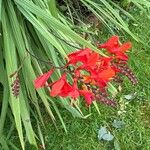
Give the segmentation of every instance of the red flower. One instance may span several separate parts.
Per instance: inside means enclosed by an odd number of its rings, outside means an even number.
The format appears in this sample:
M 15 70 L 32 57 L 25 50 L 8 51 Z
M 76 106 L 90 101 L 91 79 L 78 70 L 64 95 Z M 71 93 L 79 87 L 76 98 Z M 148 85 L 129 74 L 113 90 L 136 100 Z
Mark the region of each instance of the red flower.
M 80 90 L 79 93 L 80 91 L 80 95 L 84 97 L 86 102 L 88 106 L 92 104 L 94 98 L 94 94 L 93 93 L 86 90 Z
M 108 85 L 106 84 L 114 77 L 116 73 L 115 74 L 115 70 L 110 67 L 106 68 L 108 69 L 102 71 L 99 73 L 97 79 L 98 77 L 97 84 L 98 86 L 99 84 L 99 87 L 102 91 L 104 87 Z
M 128 57 L 125 53 L 126 51 L 132 47 L 132 46 L 131 42 L 129 42 L 122 44 L 118 49 L 118 51 L 116 51 L 115 55 L 116 53 L 116 58 L 123 60 L 128 60 Z
M 99 59 L 99 54 L 94 52 L 92 52 L 89 56 L 85 65 L 87 66 L 94 67 L 97 63 Z
M 117 50 L 120 45 L 119 44 L 119 37 L 117 36 L 112 36 L 108 41 L 103 44 L 100 45 L 99 48 L 103 48 L 107 49 L 110 53 L 112 53 L 116 51 L 116 48 Z
M 79 97 L 79 92 L 77 84 L 77 80 L 78 79 L 74 78 L 74 82 L 72 88 L 73 89 L 69 92 L 69 96 L 73 98 L 73 99 L 77 99 L 75 98 Z
M 78 89 L 72 89 L 72 91 L 70 91 L 68 96 L 69 96 L 74 99 L 78 98 L 79 97 L 79 93 Z
M 125 52 L 132 47 L 132 43 L 131 42 L 127 42 L 125 43 L 120 46 L 118 51 L 123 52 Z
M 77 81 L 74 81 L 74 83 L 72 87 L 66 80 L 66 74 L 63 74 L 62 77 L 53 84 L 52 87 L 50 94 L 50 95 L 54 97 L 57 96 L 67 97 L 68 96 L 73 97 L 71 98 L 76 99 L 79 95 L 77 84 Z
M 59 91 L 59 96 L 66 97 L 67 97 L 72 90 L 72 88 L 70 84 L 69 83 L 65 81 L 65 82 L 60 92 Z
M 37 78 L 37 79 L 34 80 L 34 85 L 36 89 L 40 88 L 44 86 L 48 79 L 52 74 L 54 71 L 53 69 L 51 70 L 46 73 L 45 73 Z
M 123 60 L 128 60 L 128 57 L 125 53 L 126 51 L 132 47 L 132 46 L 131 42 L 127 42 L 121 45 L 120 43 L 119 45 L 119 37 L 117 36 L 112 36 L 108 41 L 103 44 L 100 45 L 99 48 L 105 48 L 109 53 L 114 54 L 115 54 L 115 58 Z
M 106 68 L 108 69 L 102 71 L 98 74 L 98 78 L 102 79 L 106 81 L 110 80 L 111 79 L 115 76 L 115 72 L 114 69 L 113 69 L 110 67 Z
M 64 67 L 60 67 L 61 71 L 63 72 L 67 71 L 58 80 L 48 85 L 51 88 L 50 95 L 54 97 L 57 96 L 66 97 L 70 97 L 74 99 L 78 98 L 79 96 L 83 96 L 88 106 L 92 104 L 93 100 L 98 97 L 98 98 L 101 96 L 103 102 L 109 103 L 107 97 L 105 100 L 103 96 L 108 95 L 104 93 L 107 91 L 107 85 L 111 80 L 113 78 L 116 76 L 117 72 L 121 72 L 121 71 L 120 67 L 125 64 L 127 64 L 128 57 L 126 54 L 127 50 L 132 47 L 131 43 L 129 42 L 123 44 L 119 43 L 119 37 L 117 36 L 112 36 L 108 41 L 103 44 L 99 45 L 99 48 L 105 48 L 110 56 L 106 57 L 102 56 L 88 48 L 81 49 L 68 55 L 68 62 Z M 53 69 L 48 72 L 38 77 L 34 82 L 34 84 L 35 88 L 39 88 L 45 85 L 46 82 L 53 72 Z M 68 72 L 73 81 L 72 85 L 71 83 L 67 82 L 67 74 Z M 99 94 L 102 94 L 99 97 L 98 96 Z
M 107 81 L 108 83 L 115 75 L 117 71 L 116 71 L 114 67 L 107 66 L 107 68 L 103 69 L 100 68 L 99 70 L 90 70 L 90 76 L 83 76 L 84 82 L 86 83 L 90 83 L 92 85 L 96 85 L 101 89 L 102 89 L 107 85 Z
M 128 60 L 128 56 L 125 54 L 121 52 L 117 52 L 115 58 L 120 60 L 124 60 L 127 61 Z
M 67 85 L 65 84 L 66 82 L 66 74 L 63 74 L 61 78 L 54 83 L 53 82 L 52 88 L 50 94 L 50 95 L 54 97 L 61 93 L 61 91 L 64 85 Z
M 72 86 L 68 84 L 67 86 L 67 84 L 63 86 L 65 87 L 62 88 L 61 94 L 60 92 L 59 96 L 63 96 L 65 92 L 66 94 L 66 96 L 70 96 L 71 98 L 76 99 L 78 96 L 79 98 L 79 91 L 77 85 L 77 80 L 78 79 L 74 78 L 74 82 Z
M 111 57 L 101 57 L 100 62 L 100 68 L 103 69 L 101 68 L 106 68 L 111 65 L 111 61 L 114 59 Z
M 68 64 L 76 64 L 78 62 L 86 63 L 88 58 L 89 58 L 89 53 L 90 55 L 91 51 L 89 48 L 84 48 L 86 49 L 81 49 L 78 51 L 72 53 L 68 55 L 69 60 Z

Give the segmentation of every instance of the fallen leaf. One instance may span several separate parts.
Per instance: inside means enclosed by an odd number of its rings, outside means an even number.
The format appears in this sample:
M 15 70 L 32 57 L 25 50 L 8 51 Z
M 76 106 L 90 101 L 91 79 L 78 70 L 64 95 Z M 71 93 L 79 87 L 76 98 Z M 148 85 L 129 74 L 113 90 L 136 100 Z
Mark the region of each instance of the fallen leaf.
M 133 93 L 127 95 L 124 95 L 124 98 L 128 100 L 132 100 L 133 99 L 137 96 L 137 92 Z
M 118 128 L 116 129 L 123 128 L 125 126 L 125 122 L 118 120 L 114 120 L 112 124 L 114 126 L 112 127 Z
M 101 127 L 99 131 L 98 132 L 98 139 L 100 140 L 104 140 L 109 141 L 113 140 L 114 136 L 108 131 L 107 131 L 106 127 Z

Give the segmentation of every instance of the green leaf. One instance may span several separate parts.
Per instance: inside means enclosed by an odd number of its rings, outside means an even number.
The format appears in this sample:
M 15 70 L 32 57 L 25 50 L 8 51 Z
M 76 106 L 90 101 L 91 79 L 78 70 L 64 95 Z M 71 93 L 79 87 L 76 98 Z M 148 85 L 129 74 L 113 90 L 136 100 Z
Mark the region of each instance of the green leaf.
M 35 134 L 32 127 L 30 118 L 29 111 L 26 104 L 27 103 L 27 99 L 24 99 L 28 97 L 27 96 L 24 91 L 25 91 L 25 88 L 21 87 L 23 88 L 20 90 L 20 95 L 21 103 L 20 101 L 21 116 L 25 129 L 26 133 L 28 139 L 30 144 L 35 146 L 37 149 L 37 144 L 35 138 Z
M 25 1 L 19 0 L 15 0 L 16 4 L 21 7 L 18 7 L 21 12 L 22 10 L 22 12 L 25 16 L 26 17 L 28 18 L 29 16 L 29 14 L 27 15 L 28 10 L 30 12 L 31 12 L 36 15 L 44 21 L 52 27 L 50 28 L 52 28 L 57 31 L 58 30 L 69 36 L 69 37 L 73 39 L 77 42 L 96 51 L 102 55 L 104 56 L 104 54 L 94 46 L 82 38 L 68 27 L 69 26 L 66 26 L 59 21 L 48 13 L 48 12 L 43 10 L 30 1 L 24 0 Z M 24 13 L 26 10 L 26 14 Z M 24 8 L 24 12 L 23 10 Z
M 63 106 L 70 112 L 72 112 L 70 113 L 74 116 L 72 117 L 76 117 L 83 118 L 84 117 L 80 112 L 79 114 L 79 110 L 78 112 L 75 108 L 70 105 L 69 104 L 67 100 L 65 99 L 60 98 Z
M 102 15 L 103 15 L 103 19 L 105 17 L 107 20 L 108 21 L 112 23 L 121 29 L 123 29 L 125 31 L 137 41 L 141 41 L 140 39 L 131 32 L 127 25 L 123 20 L 115 9 L 113 9 L 113 7 L 106 1 L 104 0 L 99 2 L 103 4 L 103 5 L 101 5 L 98 3 L 94 2 L 90 0 L 81 0 L 81 2 L 82 2 L 88 7 L 89 5 L 93 6 L 88 8 L 95 8 L 98 13 Z M 105 6 L 106 9 L 104 9 L 104 6 Z
M 1 18 L 2 6 L 2 0 L 0 0 L 0 21 L 1 23 Z
M 116 88 L 110 83 L 108 83 L 108 90 L 112 95 L 113 97 L 117 97 L 116 96 L 118 92 Z
M 16 70 L 17 70 L 16 54 L 14 42 L 13 43 L 12 36 L 10 30 L 10 28 L 6 14 L 4 9 L 2 9 L 2 27 L 4 35 L 4 48 L 6 60 L 6 67 L 8 76 L 9 87 L 9 91 L 11 91 L 11 85 L 13 81 L 9 76 L 11 74 Z M 10 97 L 9 101 L 14 117 L 16 125 L 16 126 L 20 140 L 22 148 L 24 150 L 24 144 L 23 135 L 21 119 L 20 112 L 20 100 L 19 98 L 15 98 L 11 92 Z M 11 52 L 10 50 L 11 48 Z
M 1 136 L 0 139 L 0 144 L 2 145 L 2 149 L 6 150 L 10 150 L 4 136 Z M 0 148 L 1 148 L 1 147 L 0 146 Z
M 58 14 L 56 6 L 56 0 L 48 0 L 48 3 L 49 9 L 52 15 L 53 16 L 58 19 Z
M 0 45 L 0 69 L 2 73 L 3 71 L 3 75 L 1 76 L 0 77 L 0 81 L 3 85 L 4 90 L 3 91 L 2 104 L 1 108 L 0 121 L 0 137 L 2 136 L 4 125 L 6 118 L 7 111 L 8 107 L 8 102 L 10 94 L 9 96 L 9 90 L 7 76 L 6 70 L 4 69 L 4 65 L 2 52 L 2 48 Z

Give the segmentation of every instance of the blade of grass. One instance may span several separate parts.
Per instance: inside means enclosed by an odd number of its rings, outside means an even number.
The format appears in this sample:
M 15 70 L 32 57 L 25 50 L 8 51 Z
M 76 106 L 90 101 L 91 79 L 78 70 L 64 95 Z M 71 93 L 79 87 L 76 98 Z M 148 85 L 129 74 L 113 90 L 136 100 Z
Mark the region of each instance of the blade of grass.
M 26 132 L 26 134 L 30 144 L 34 146 L 35 146 L 36 150 L 37 148 L 37 144 L 35 138 L 34 134 L 35 136 L 35 134 L 32 127 L 29 113 L 27 108 L 26 103 L 24 98 L 28 96 L 24 94 L 26 93 L 22 91 L 25 89 L 22 87 L 20 93 L 20 97 L 21 101 L 20 104 L 21 111 L 21 115 L 23 122 Z
M 19 26 L 20 26 L 17 18 L 15 12 L 11 3 L 11 2 L 10 0 L 8 4 L 9 8 L 9 15 L 11 22 L 12 27 L 14 36 L 14 40 L 16 43 L 16 44 L 20 58 L 22 61 L 26 55 L 24 54 L 26 54 L 26 50 L 25 46 L 26 47 L 22 36 L 20 28 L 15 28 Z M 30 58 L 31 57 L 27 57 L 29 58 L 24 61 L 24 67 L 23 65 L 22 69 L 23 72 L 24 78 L 28 84 L 25 86 L 28 87 L 34 90 L 35 91 L 33 84 L 33 80 L 36 78 L 35 74 L 31 65 Z M 46 98 L 45 99 L 45 94 L 43 90 L 39 90 L 38 92 L 40 97 L 46 108 L 53 121 L 55 120 L 55 118 L 49 106 L 49 104 Z M 26 79 L 27 75 L 28 77 L 28 80 L 27 77 Z M 28 75 L 30 74 L 30 76 L 28 76 Z
M 6 14 L 4 9 L 2 9 L 2 27 L 4 35 L 4 43 L 5 57 L 6 63 L 7 75 L 9 83 L 9 91 L 11 91 L 11 85 L 13 81 L 9 76 L 11 74 L 16 70 L 17 70 L 17 67 L 15 47 L 11 36 L 11 28 L 9 26 L 8 20 L 6 20 L 7 18 Z M 22 148 L 24 150 L 24 144 L 23 135 L 21 119 L 20 112 L 20 100 L 19 98 L 15 98 L 11 92 L 10 97 L 10 104 L 14 117 L 16 125 L 16 126 L 20 140 Z M 11 48 L 11 52 L 10 50 Z
M 122 13 L 126 15 L 126 16 L 134 21 L 135 21 L 135 18 L 132 16 L 134 15 L 132 15 L 128 12 L 115 3 L 116 2 L 110 1 L 110 3 L 120 10 Z
M 37 121 L 38 131 L 39 137 L 40 137 L 43 149 L 45 149 L 45 144 L 44 139 L 40 126 L 38 122 Z
M 121 18 L 120 20 L 120 16 L 118 19 L 118 13 L 117 15 L 116 11 L 114 15 L 116 15 L 118 20 L 122 23 L 119 23 L 114 17 L 113 15 L 113 18 L 110 14 L 112 13 L 108 12 L 110 13 L 107 12 L 108 10 L 107 11 L 99 6 L 98 4 L 90 0 L 81 0 L 81 2 L 82 2 L 87 6 L 92 5 L 92 7 L 93 7 L 98 11 L 99 11 L 100 14 L 102 14 L 110 21 L 114 24 L 116 25 L 125 31 L 130 35 L 137 41 L 141 41 L 138 37 L 133 34 L 122 20 Z M 102 1 L 108 8 L 109 6 L 109 8 L 112 12 L 112 7 L 111 9 L 110 5 L 106 5 L 109 4 L 105 2 L 107 1 Z
M 60 113 L 59 110 L 53 101 L 54 100 L 50 100 L 52 99 L 48 97 L 48 98 L 51 102 L 53 106 L 53 107 L 55 110 L 55 111 L 57 114 L 59 118 L 64 129 L 67 134 L 67 131 L 66 126 Z
M 2 52 L 2 48 L 0 45 L 0 65 L 1 63 L 0 68 L 1 72 L 3 72 L 3 76 L 0 77 L 0 81 L 3 85 L 4 90 L 3 91 L 2 103 L 0 115 L 0 137 L 2 136 L 4 125 L 6 118 L 8 106 L 9 94 L 9 90 L 7 76 L 6 70 L 4 69 L 4 65 Z
M 1 23 L 1 18 L 2 6 L 2 0 L 0 0 L 0 21 Z
M 96 51 L 102 55 L 104 56 L 104 54 L 94 46 L 90 43 L 88 42 L 73 31 L 67 26 L 66 26 L 59 21 L 48 13 L 37 6 L 30 1 L 23 0 L 25 1 L 19 0 L 15 0 L 16 4 L 22 7 L 18 7 L 18 8 L 22 13 L 23 9 L 27 12 L 28 11 L 31 12 L 36 15 L 43 20 L 49 24 L 53 29 L 58 30 L 59 30 L 65 34 L 69 36 L 77 42 Z M 26 16 L 28 19 L 28 16 L 26 12 L 25 18 Z
M 85 2 L 84 1 L 80 1 L 90 10 L 91 10 L 91 12 L 97 16 L 100 20 L 100 22 L 101 20 L 103 24 L 113 33 L 113 31 L 109 24 L 108 25 L 107 20 L 106 22 L 104 18 L 106 17 L 100 15 L 96 10 Z
M 9 140 L 8 143 L 10 145 L 13 150 L 20 150 L 20 149 L 16 147 L 16 145 Z
M 23 14 L 27 16 L 27 18 L 32 24 L 40 33 L 44 38 L 45 36 L 45 39 L 49 41 L 52 45 L 58 49 L 61 54 L 65 57 L 67 57 L 65 52 L 57 41 L 53 35 L 48 32 L 47 28 L 30 13 L 26 11 L 24 11 L 23 9 L 21 10 Z
M 48 3 L 47 1 L 49 8 L 49 9 L 53 17 L 54 16 L 57 20 L 58 18 L 58 12 L 56 6 L 56 0 L 48 0 Z
M 99 115 L 101 115 L 99 108 L 96 102 L 97 101 L 93 101 L 94 106 L 96 109 Z
M 2 145 L 2 149 L 6 150 L 10 150 L 4 136 L 1 136 L 0 139 L 0 144 Z
M 7 113 L 8 106 L 9 96 L 9 88 L 7 83 L 9 82 L 6 82 L 6 84 L 4 86 L 3 96 L 1 109 L 0 120 L 0 138 L 1 136 L 2 135 L 5 122 Z
M 142 6 L 143 5 L 149 8 L 150 6 L 150 1 L 146 0 L 139 0 L 141 1 L 137 0 L 131 0 L 133 3 L 138 4 Z

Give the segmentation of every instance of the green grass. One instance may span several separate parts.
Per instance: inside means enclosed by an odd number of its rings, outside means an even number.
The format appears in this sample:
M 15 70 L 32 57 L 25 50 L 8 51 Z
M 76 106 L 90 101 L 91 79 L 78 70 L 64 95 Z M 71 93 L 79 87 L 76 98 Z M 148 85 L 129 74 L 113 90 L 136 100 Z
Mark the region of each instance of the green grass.
M 61 112 L 68 131 L 68 134 L 65 133 L 63 127 L 59 121 L 57 123 L 58 130 L 54 127 L 49 119 L 46 119 L 46 129 L 45 133 L 46 149 L 49 150 L 113 150 L 117 150 L 114 146 L 114 141 L 117 141 L 121 150 L 129 150 L 127 149 L 136 150 L 150 150 L 150 114 L 150 56 L 150 48 L 145 45 L 150 45 L 150 36 L 149 27 L 150 21 L 145 14 L 140 14 L 136 12 L 132 12 L 138 21 L 135 23 L 129 22 L 132 32 L 140 37 L 145 43 L 145 44 L 138 43 L 132 40 L 133 45 L 133 49 L 129 52 L 130 60 L 130 66 L 134 71 L 138 78 L 139 82 L 138 86 L 135 87 L 131 85 L 131 83 L 125 79 L 125 80 L 122 86 L 122 93 L 120 97 L 134 92 L 138 92 L 136 96 L 133 100 L 130 100 L 126 105 L 127 100 L 120 101 L 120 105 L 117 109 L 113 109 L 109 107 L 102 104 L 98 104 L 100 112 L 100 116 L 93 105 L 90 109 L 86 108 L 82 108 L 84 114 L 92 113 L 92 115 L 86 119 L 82 119 L 74 118 L 64 109 L 60 109 Z M 103 141 L 98 141 L 98 131 L 101 126 L 106 126 L 109 131 L 114 135 L 114 140 L 109 142 Z M 124 120 L 125 124 L 125 127 L 120 129 L 116 129 L 111 125 L 114 119 Z M 121 108 L 121 106 L 124 107 L 125 113 L 118 115 L 118 112 Z M 124 37 L 121 39 L 129 39 L 129 37 Z M 105 32 L 104 37 L 108 36 Z

